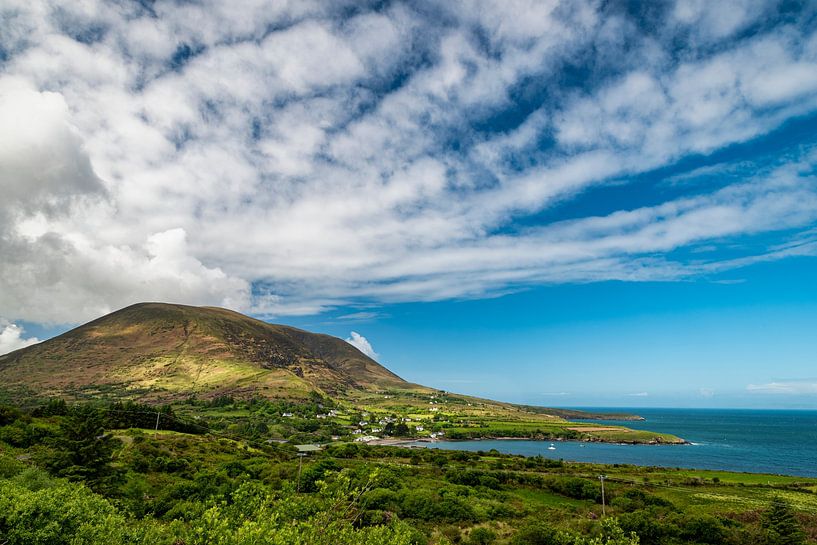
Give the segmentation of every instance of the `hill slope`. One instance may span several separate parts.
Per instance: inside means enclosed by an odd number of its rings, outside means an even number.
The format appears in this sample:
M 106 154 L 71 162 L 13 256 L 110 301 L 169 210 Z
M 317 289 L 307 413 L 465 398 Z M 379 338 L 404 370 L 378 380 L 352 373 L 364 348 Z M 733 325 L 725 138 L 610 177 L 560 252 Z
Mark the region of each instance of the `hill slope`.
M 208 397 L 226 394 L 300 397 L 317 388 L 329 393 L 384 388 L 408 388 L 413 387 L 343 340 L 286 326 L 269 324 L 226 309 L 157 303 L 141 303 L 117 311 L 47 341 L 0 357 L 0 382 L 6 390 L 78 397 L 111 393 L 149 399 L 171 399 L 195 394 Z
M 343 404 L 346 409 L 376 415 L 379 420 L 397 413 L 414 423 L 433 426 L 437 419 L 445 420 L 448 434 L 461 438 L 502 437 L 563 438 L 625 442 L 679 442 L 678 437 L 611 426 L 589 425 L 566 421 L 557 410 L 521 406 L 455 394 L 408 383 L 339 338 L 263 322 L 226 309 L 143 302 L 115 312 L 46 341 L 0 357 L 0 394 L 30 405 L 50 396 L 74 399 L 128 398 L 147 403 L 183 401 L 193 396 L 206 399 L 220 396 L 304 399 L 316 390 Z M 356 421 L 333 422 L 351 429 Z M 429 434 L 422 427 L 417 428 L 420 437 Z

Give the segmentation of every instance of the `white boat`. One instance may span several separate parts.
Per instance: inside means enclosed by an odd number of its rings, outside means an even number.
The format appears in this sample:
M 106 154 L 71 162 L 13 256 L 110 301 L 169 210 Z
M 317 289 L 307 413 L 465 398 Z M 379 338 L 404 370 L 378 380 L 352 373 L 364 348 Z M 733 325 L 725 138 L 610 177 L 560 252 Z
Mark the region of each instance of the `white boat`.
M 548 448 L 548 450 L 556 450 L 556 448 L 552 442 Z

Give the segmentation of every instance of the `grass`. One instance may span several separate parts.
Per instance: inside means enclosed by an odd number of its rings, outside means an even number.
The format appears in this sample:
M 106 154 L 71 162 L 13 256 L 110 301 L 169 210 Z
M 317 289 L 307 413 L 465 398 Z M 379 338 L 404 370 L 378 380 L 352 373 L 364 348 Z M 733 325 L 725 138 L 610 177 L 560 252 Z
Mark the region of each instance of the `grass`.
M 512 496 L 519 499 L 529 506 L 534 507 L 543 507 L 563 509 L 569 507 L 575 510 L 579 508 L 586 509 L 594 504 L 587 500 L 579 500 L 559 495 L 545 490 L 529 488 L 519 488 L 511 492 Z

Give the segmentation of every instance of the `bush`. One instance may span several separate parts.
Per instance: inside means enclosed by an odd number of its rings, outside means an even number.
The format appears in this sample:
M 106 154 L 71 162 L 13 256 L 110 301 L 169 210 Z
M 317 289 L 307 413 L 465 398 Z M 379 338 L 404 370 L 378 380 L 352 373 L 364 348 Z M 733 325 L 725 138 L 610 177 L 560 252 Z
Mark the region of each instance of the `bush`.
M 0 455 L 0 478 L 6 478 L 14 476 L 23 471 L 26 466 L 21 462 L 10 456 Z
M 600 485 L 592 481 L 579 478 L 566 477 L 553 479 L 546 481 L 546 486 L 552 491 L 570 498 L 591 500 L 597 503 L 601 502 L 601 492 Z
M 671 502 L 657 496 L 649 494 L 637 489 L 630 489 L 618 495 L 611 500 L 611 505 L 625 512 L 630 512 L 651 507 L 663 507 L 669 509 L 674 507 Z
M 536 520 L 531 520 L 524 524 L 513 537 L 511 541 L 512 545 L 568 545 L 568 540 L 563 534 L 544 522 Z
M 11 424 L 15 422 L 23 416 L 20 410 L 14 407 L 6 405 L 0 405 L 0 426 L 5 426 Z
M 166 526 L 129 520 L 109 502 L 80 484 L 54 480 L 54 486 L 33 491 L 9 481 L 0 481 L 0 534 L 4 545 L 120 545 L 183 543 L 187 545 L 251 545 L 262 543 L 273 545 L 420 545 L 425 541 L 404 524 L 394 521 L 385 513 L 380 519 L 381 525 L 356 529 L 351 521 L 359 519 L 365 514 L 355 511 L 354 494 L 348 480 L 341 477 L 330 487 L 325 487 L 316 495 L 296 495 L 290 490 L 273 495 L 256 483 L 244 485 L 232 494 L 232 503 L 221 503 L 204 510 L 201 505 L 187 502 L 175 504 L 180 510 L 179 515 L 189 522 L 175 521 Z
M 325 478 L 327 472 L 337 471 L 339 467 L 337 463 L 331 460 L 321 460 L 317 462 L 302 468 L 300 483 L 300 491 L 305 492 L 316 492 L 318 489 L 317 482 Z
M 483 527 L 474 528 L 470 533 L 467 544 L 472 545 L 489 545 L 495 542 L 497 538 L 496 534 L 492 531 Z
M 402 517 L 430 521 L 446 522 L 475 521 L 477 517 L 472 507 L 462 498 L 450 495 L 441 498 L 431 490 L 404 490 L 399 495 L 398 513 Z
M 721 521 L 711 516 L 704 515 L 695 517 L 686 517 L 678 526 L 680 529 L 680 538 L 697 543 L 716 545 L 720 545 L 726 541 L 727 533 Z
M 390 489 L 382 488 L 376 488 L 367 492 L 362 498 L 362 505 L 367 509 L 390 510 L 397 510 L 398 504 L 398 494 Z
M 479 470 L 471 470 L 451 469 L 446 474 L 446 479 L 451 483 L 474 487 L 477 486 L 483 486 L 494 489 L 500 488 L 500 483 L 498 479 L 490 474 Z
M 7 481 L 0 483 L 0 533 L 8 545 L 94 545 L 100 543 L 121 544 L 125 537 L 122 529 L 125 525 L 124 519 L 109 502 L 87 490 L 84 486 L 63 484 L 56 487 L 30 491 Z
M 624 513 L 619 518 L 620 525 L 623 530 L 627 532 L 634 532 L 640 537 L 642 545 L 657 545 L 663 541 L 664 537 L 675 534 L 677 529 L 661 522 L 653 512 L 644 510 L 640 510 L 630 513 Z

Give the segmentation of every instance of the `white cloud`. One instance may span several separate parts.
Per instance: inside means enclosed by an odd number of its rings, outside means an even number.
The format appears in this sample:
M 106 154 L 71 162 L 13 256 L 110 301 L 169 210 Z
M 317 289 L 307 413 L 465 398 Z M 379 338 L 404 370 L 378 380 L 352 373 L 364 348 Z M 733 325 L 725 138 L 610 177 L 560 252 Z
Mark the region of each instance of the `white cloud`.
M 68 107 L 62 94 L 54 92 L 38 92 L 25 79 L 10 77 L 0 77 L 0 185 L 2 189 L 4 204 L 0 212 L 10 215 L 37 212 L 56 213 L 75 196 L 99 192 L 102 188 L 95 176 L 80 137 L 70 123 Z
M 794 380 L 776 381 L 763 384 L 749 384 L 746 388 L 748 392 L 758 394 L 787 395 L 813 395 L 817 394 L 817 380 L 811 379 L 805 379 L 803 380 Z
M 710 388 L 700 388 L 699 391 L 699 395 L 702 397 L 707 398 L 711 398 L 715 396 L 715 390 L 714 390 Z
M 647 397 L 649 396 L 648 392 L 638 392 L 636 393 L 632 393 L 626 394 L 627 396 L 632 397 Z
M 352 345 L 366 355 L 373 359 L 377 359 L 379 355 L 373 348 L 369 341 L 363 336 L 356 332 L 352 331 L 349 338 L 345 341 Z
M 341 321 L 369 321 L 373 320 L 382 316 L 382 314 L 378 312 L 362 311 L 342 315 L 337 317 L 336 320 Z
M 750 0 L 713 2 L 705 0 L 677 0 L 668 20 L 668 26 L 679 25 L 685 31 L 692 32 L 698 40 L 709 41 L 730 36 L 766 15 L 774 3 L 766 0 Z M 676 26 L 673 30 L 679 30 Z
M 0 39 L 6 56 L 0 76 L 0 316 L 39 322 L 77 322 L 142 299 L 223 305 L 264 316 L 318 313 L 339 305 L 486 296 L 544 282 L 676 279 L 792 254 L 793 249 L 775 249 L 726 261 L 676 261 L 669 254 L 678 248 L 752 234 L 805 229 L 816 220 L 817 190 L 811 169 L 817 160 L 808 149 L 792 153 L 786 166 L 744 168 L 718 189 L 702 187 L 694 196 L 517 230 L 516 218 L 549 209 L 611 179 L 627 184 L 630 176 L 769 133 L 789 119 L 817 110 L 817 33 L 794 24 L 762 30 L 741 39 L 730 39 L 772 11 L 767 3 L 741 3 L 727 10 L 711 2 L 678 3 L 651 33 L 626 16 L 582 2 L 445 3 L 420 11 L 398 2 L 382 10 L 348 9 L 343 4 L 242 2 L 241 9 L 217 2 L 139 6 L 90 1 L 65 7 L 12 0 L 0 18 Z M 564 66 L 585 61 L 591 74 L 582 88 L 561 87 Z M 497 131 L 483 130 L 487 120 L 510 112 L 525 119 L 517 126 Z M 513 111 L 524 94 L 529 112 Z M 687 44 L 687 54 L 676 56 L 678 44 Z M 545 87 L 528 91 L 532 81 Z
M 27 346 L 41 342 L 35 337 L 23 338 L 24 331 L 21 327 L 0 318 L 0 356 Z

